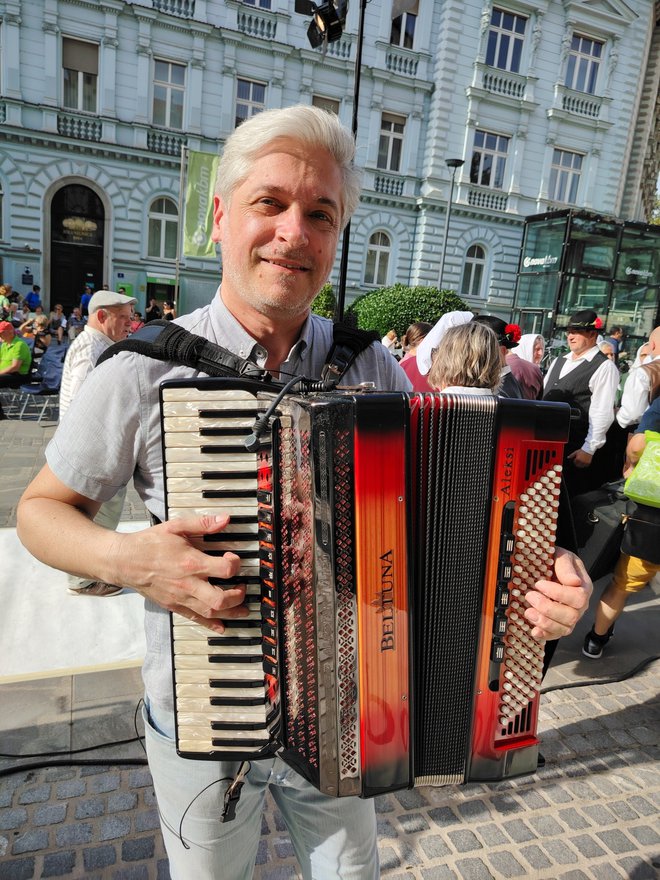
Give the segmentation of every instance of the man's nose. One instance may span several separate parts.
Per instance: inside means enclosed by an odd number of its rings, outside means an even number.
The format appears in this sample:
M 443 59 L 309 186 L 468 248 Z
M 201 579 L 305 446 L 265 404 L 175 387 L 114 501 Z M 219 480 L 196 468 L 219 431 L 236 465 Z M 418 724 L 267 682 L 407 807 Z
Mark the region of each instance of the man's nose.
M 290 206 L 279 215 L 277 231 L 278 237 L 286 241 L 290 244 L 297 246 L 307 244 L 309 240 L 309 236 L 308 219 L 302 210 L 295 206 Z

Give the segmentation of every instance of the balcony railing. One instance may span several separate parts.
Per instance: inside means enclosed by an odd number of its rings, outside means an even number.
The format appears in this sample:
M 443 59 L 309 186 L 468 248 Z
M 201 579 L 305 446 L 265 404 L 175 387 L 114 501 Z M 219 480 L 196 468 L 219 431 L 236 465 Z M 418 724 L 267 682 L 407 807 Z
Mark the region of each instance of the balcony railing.
M 152 130 L 147 133 L 147 147 L 150 151 L 170 156 L 175 156 L 179 157 L 181 153 L 181 148 L 185 143 L 185 136 L 159 131 Z
M 59 112 L 57 119 L 58 134 L 78 140 L 91 141 L 97 142 L 101 140 L 102 134 L 102 123 L 97 119 L 92 117 L 80 116 L 74 114 L 63 112 Z
M 237 17 L 237 24 L 239 32 L 243 33 L 249 36 L 270 40 L 276 39 L 277 22 L 276 18 L 272 15 L 260 13 L 259 11 L 248 9 L 247 10 L 239 9 Z
M 391 195 L 399 197 L 403 195 L 404 187 L 404 178 L 390 176 L 382 174 L 376 174 L 374 180 L 374 190 L 378 193 L 386 195 Z
M 506 211 L 508 200 L 507 194 L 481 186 L 481 188 L 472 186 L 468 191 L 468 204 L 475 207 L 484 208 L 500 211 Z
M 524 100 L 527 82 L 525 77 L 504 71 L 492 68 L 486 68 L 483 72 L 483 88 L 487 91 L 491 93 Z
M 417 56 L 407 52 L 391 47 L 386 51 L 385 58 L 386 69 L 390 72 L 407 76 L 415 77 L 417 74 L 419 60 Z
M 571 114 L 595 120 L 601 119 L 603 104 L 603 99 L 600 97 L 569 89 L 561 85 L 557 85 L 555 105 L 559 107 L 564 111 Z
M 188 18 L 194 17 L 195 5 L 195 0 L 152 0 L 154 9 L 171 15 Z

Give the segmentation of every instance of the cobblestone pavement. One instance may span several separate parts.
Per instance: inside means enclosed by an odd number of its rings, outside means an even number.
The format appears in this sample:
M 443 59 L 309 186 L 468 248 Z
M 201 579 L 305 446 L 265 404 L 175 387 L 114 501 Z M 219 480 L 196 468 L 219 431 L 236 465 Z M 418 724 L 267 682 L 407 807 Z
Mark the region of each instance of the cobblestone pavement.
M 491 785 L 475 784 L 398 792 L 376 799 L 382 877 L 391 880 L 481 880 L 518 877 L 560 880 L 660 879 L 660 787 L 659 742 L 660 720 L 660 663 L 644 661 L 659 653 L 660 589 L 657 584 L 635 597 L 602 661 L 577 659 L 585 627 L 562 641 L 546 681 L 539 726 L 546 766 L 532 776 Z M 52 766 L 25 770 L 0 777 L 0 880 L 49 877 L 161 880 L 169 877 L 149 770 L 140 763 L 128 766 L 125 760 L 143 761 L 140 745 L 135 743 L 85 755 L 106 763 L 78 767 Z M 0 683 L 0 753 L 31 755 L 66 750 L 81 730 L 88 743 L 132 738 L 134 714 L 140 691 L 138 671 L 105 672 L 120 697 L 106 698 L 100 678 L 97 703 L 82 716 L 72 704 L 80 676 L 54 681 Z M 5 449 L 0 495 L 0 524 L 11 528 L 18 494 L 40 463 L 44 438 L 52 430 L 29 423 L 1 422 L 0 441 Z M 264 815 L 255 880 L 296 880 L 300 877 L 287 832 L 270 799 Z M 128 518 L 144 518 L 138 499 L 129 495 Z M 0 770 L 17 767 L 18 761 L 2 757 Z

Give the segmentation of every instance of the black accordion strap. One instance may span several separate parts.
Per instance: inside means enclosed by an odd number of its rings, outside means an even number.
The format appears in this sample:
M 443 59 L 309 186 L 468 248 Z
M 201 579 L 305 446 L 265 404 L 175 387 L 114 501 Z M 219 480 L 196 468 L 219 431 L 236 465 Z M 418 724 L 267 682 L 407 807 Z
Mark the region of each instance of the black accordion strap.
M 222 347 L 186 330 L 173 322 L 162 320 L 153 320 L 126 339 L 112 345 L 102 353 L 97 362 L 99 364 L 123 351 L 132 351 L 156 359 L 185 365 L 215 377 L 239 375 L 252 378 L 265 379 L 269 378 L 268 372 L 252 361 L 239 357 Z
M 100 356 L 97 365 L 124 351 L 130 351 L 156 359 L 185 365 L 214 377 L 239 376 L 269 380 L 270 374 L 251 360 L 239 357 L 222 347 L 186 330 L 174 322 L 162 320 L 153 320 L 126 339 L 109 346 Z M 321 381 L 326 389 L 334 388 L 361 352 L 378 339 L 378 333 L 356 329 L 344 324 L 333 324 L 333 342 L 321 374 Z
M 328 389 L 336 387 L 340 380 L 361 352 L 367 348 L 375 341 L 379 339 L 378 334 L 374 331 L 361 330 L 342 323 L 334 323 L 333 328 L 333 343 L 327 356 L 326 362 L 321 374 L 321 380 Z

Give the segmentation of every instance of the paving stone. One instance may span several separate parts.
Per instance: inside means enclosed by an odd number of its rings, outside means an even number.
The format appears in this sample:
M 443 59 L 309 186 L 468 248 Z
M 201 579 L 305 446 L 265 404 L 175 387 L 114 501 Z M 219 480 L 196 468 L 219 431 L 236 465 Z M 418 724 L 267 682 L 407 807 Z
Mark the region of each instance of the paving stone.
M 134 809 L 138 801 L 138 795 L 134 792 L 119 791 L 110 795 L 107 800 L 107 811 L 110 813 L 130 810 Z
M 59 799 L 70 799 L 84 795 L 86 791 L 86 783 L 82 780 L 74 778 L 66 781 L 59 782 L 56 788 L 56 797 Z
M 423 793 L 423 790 L 417 789 L 395 791 L 394 796 L 401 806 L 405 809 L 418 809 L 423 808 L 429 805 L 429 802 Z
M 404 834 L 413 834 L 428 830 L 429 826 L 424 817 L 418 813 L 408 813 L 397 816 L 397 820 Z
M 131 822 L 130 817 L 126 817 L 113 815 L 114 816 L 106 817 L 101 822 L 99 839 L 103 841 L 111 840 L 126 836 L 131 831 Z
M 548 815 L 544 816 L 531 816 L 528 821 L 531 826 L 538 832 L 538 836 L 545 837 L 555 837 L 561 835 L 563 831 L 562 826 L 551 816 Z
M 147 810 L 137 811 L 134 816 L 134 827 L 136 832 L 151 831 L 160 828 L 160 821 L 158 811 L 155 809 L 149 809 Z
M 457 874 L 447 866 L 442 865 L 425 869 L 422 872 L 422 876 L 423 880 L 457 880 Z
M 48 846 L 48 831 L 42 829 L 40 830 L 31 830 L 15 839 L 12 846 L 12 855 L 18 855 L 29 852 L 33 852 L 44 849 Z
M 119 788 L 120 782 L 120 775 L 117 773 L 103 773 L 89 780 L 88 785 L 88 790 L 90 794 L 98 794 L 111 792 Z
M 7 810 L 0 811 L 0 830 L 6 831 L 18 829 L 27 821 L 27 810 L 22 807 Z
M 155 851 L 155 840 L 153 836 L 122 841 L 122 858 L 126 861 L 134 861 L 152 859 Z
M 568 808 L 559 811 L 557 815 L 560 820 L 569 828 L 567 829 L 574 831 L 590 827 L 590 823 L 574 808 Z
M 379 838 L 397 838 L 397 833 L 389 820 L 377 820 L 377 829 Z
M 88 823 L 75 823 L 77 824 L 66 825 L 56 830 L 56 839 L 57 845 L 65 847 L 75 845 L 80 845 L 89 843 L 92 839 L 93 833 L 92 825 Z
M 477 836 L 471 831 L 467 829 L 451 831 L 447 835 L 455 849 L 461 853 L 474 851 L 483 848 L 483 847 Z
M 420 839 L 419 844 L 430 860 L 444 858 L 451 854 L 451 851 L 447 845 L 439 835 L 433 835 L 435 836 L 424 837 Z
M 527 871 L 515 857 L 511 852 L 498 852 L 489 854 L 488 858 L 490 863 L 498 872 L 506 877 L 512 877 L 527 876 Z
M 49 800 L 51 791 L 51 786 L 47 783 L 24 790 L 19 797 L 19 804 L 30 804 Z
M 135 769 L 130 771 L 129 776 L 129 788 L 140 788 L 152 786 L 153 782 L 151 775 L 147 767 L 142 769 Z
M 459 824 L 461 821 L 451 808 L 447 807 L 441 807 L 443 808 L 431 809 L 428 812 L 429 817 L 438 825 L 442 827 Z
M 98 798 L 93 798 L 76 803 L 75 819 L 95 818 L 104 814 L 105 810 L 105 803 L 104 799 Z
M 72 872 L 76 863 L 76 855 L 75 851 L 62 851 L 54 853 L 48 853 L 44 856 L 43 869 L 41 877 L 54 877 L 63 876 Z
M 397 868 L 401 866 L 401 862 L 395 850 L 390 846 L 379 847 L 379 858 L 382 871 L 388 871 Z
M 47 804 L 35 809 L 32 820 L 33 824 L 38 826 L 58 824 L 64 821 L 66 817 L 67 804 Z
M 293 846 L 290 840 L 281 838 L 274 842 L 274 848 L 276 853 L 279 858 L 293 858 L 295 854 Z
M 0 880 L 31 880 L 35 875 L 35 860 L 32 856 L 28 858 L 0 862 Z
M 509 842 L 508 839 L 496 823 L 491 823 L 486 825 L 478 826 L 476 830 L 483 840 L 486 846 L 490 848 L 506 844 Z
M 566 841 L 561 840 L 547 840 L 543 842 L 543 846 L 547 853 L 551 856 L 552 860 L 559 864 L 574 864 L 577 860 L 577 856 L 574 850 L 570 847 Z
M 492 880 L 492 873 L 486 864 L 480 859 L 465 859 L 457 861 L 456 866 L 458 869 L 460 877 L 466 880 Z
M 148 880 L 148 867 L 145 865 L 135 865 L 137 866 L 122 867 L 112 872 L 112 880 Z
M 113 845 L 104 845 L 83 850 L 83 859 L 85 868 L 87 872 L 97 870 L 101 870 L 115 864 L 117 859 L 117 854 Z
M 597 832 L 597 835 L 611 852 L 618 854 L 632 851 L 637 848 L 635 843 L 621 831 L 617 829 L 611 829 L 601 832 Z
M 520 843 L 534 839 L 538 836 L 522 819 L 517 819 L 504 822 L 502 827 L 515 843 Z
M 546 854 L 538 845 L 533 844 L 519 848 L 519 852 L 529 863 L 535 870 L 542 870 L 550 867 L 552 863 Z
M 483 801 L 479 800 L 471 800 L 457 806 L 458 812 L 467 819 L 482 818 L 488 818 L 490 814 L 487 804 Z
M 593 836 L 585 834 L 570 838 L 571 842 L 575 847 L 583 858 L 593 859 L 605 855 L 605 851 L 596 841 Z
M 660 836 L 657 830 L 648 826 L 640 825 L 641 826 L 628 827 L 627 829 L 628 833 L 635 837 L 643 846 L 652 846 L 660 842 Z

